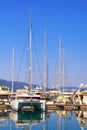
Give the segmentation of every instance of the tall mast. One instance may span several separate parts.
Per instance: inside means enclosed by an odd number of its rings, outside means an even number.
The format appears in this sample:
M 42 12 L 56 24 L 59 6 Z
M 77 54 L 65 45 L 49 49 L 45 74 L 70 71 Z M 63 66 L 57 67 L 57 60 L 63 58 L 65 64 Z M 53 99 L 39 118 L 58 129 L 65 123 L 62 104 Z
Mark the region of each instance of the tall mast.
M 46 30 L 44 30 L 44 76 L 43 81 L 44 79 L 43 88 L 44 86 L 44 91 L 46 91 Z
M 63 58 L 62 65 L 62 79 L 63 83 L 62 81 L 63 85 L 63 92 L 66 86 L 67 88 L 67 76 L 66 69 L 66 65 L 65 54 L 64 49 L 63 47 L 63 51 L 62 54 L 63 52 L 62 56 L 63 54 L 62 58 L 63 56 L 62 60 Z
M 47 89 L 49 85 L 49 66 L 47 62 Z
M 59 90 L 60 92 L 61 82 L 61 73 L 62 61 L 62 40 L 60 38 L 59 43 L 59 49 L 58 62 L 58 81 L 57 90 Z
M 12 54 L 12 90 L 11 90 L 13 94 L 13 92 L 14 80 L 14 49 L 13 47 Z
M 32 14 L 30 12 L 30 60 L 29 73 L 29 81 L 30 87 L 32 90 Z
M 62 83 L 63 89 L 64 92 L 65 80 L 65 65 L 64 61 L 65 63 L 64 58 L 64 48 L 62 51 L 62 81 L 63 85 Z

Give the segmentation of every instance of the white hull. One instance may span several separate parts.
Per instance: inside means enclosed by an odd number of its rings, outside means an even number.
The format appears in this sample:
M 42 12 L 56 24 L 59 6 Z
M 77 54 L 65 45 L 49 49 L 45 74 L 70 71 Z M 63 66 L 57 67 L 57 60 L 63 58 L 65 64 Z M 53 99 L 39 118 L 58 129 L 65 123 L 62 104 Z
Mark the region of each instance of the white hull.
M 31 103 L 36 105 L 37 106 L 39 104 L 41 104 L 39 109 L 37 110 L 40 110 L 45 111 L 46 109 L 46 101 L 44 100 L 35 101 L 31 101 L 27 100 L 27 101 L 20 100 L 14 99 L 16 100 L 12 100 L 10 104 L 10 105 L 12 109 L 12 110 L 19 111 L 23 109 L 21 108 L 25 108 L 26 109 L 30 107 L 31 105 L 28 104 L 32 104 Z M 20 107 L 19 105 L 20 103 Z M 26 103 L 27 105 L 25 105 Z M 23 106 L 23 104 L 24 104 L 24 105 Z M 32 106 L 33 106 L 34 105 L 32 105 Z

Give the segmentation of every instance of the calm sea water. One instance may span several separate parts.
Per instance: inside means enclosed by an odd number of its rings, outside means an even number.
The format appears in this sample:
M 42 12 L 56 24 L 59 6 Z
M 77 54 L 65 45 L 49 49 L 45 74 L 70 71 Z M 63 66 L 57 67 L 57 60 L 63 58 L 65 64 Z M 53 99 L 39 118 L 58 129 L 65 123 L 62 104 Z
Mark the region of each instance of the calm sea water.
M 21 112 L 17 113 L 15 112 L 11 112 L 7 113 L 7 112 L 0 113 L 0 130 L 82 130 L 80 129 L 85 130 L 87 129 L 87 111 L 60 111 L 59 109 L 59 111 L 43 113 L 37 112 Z

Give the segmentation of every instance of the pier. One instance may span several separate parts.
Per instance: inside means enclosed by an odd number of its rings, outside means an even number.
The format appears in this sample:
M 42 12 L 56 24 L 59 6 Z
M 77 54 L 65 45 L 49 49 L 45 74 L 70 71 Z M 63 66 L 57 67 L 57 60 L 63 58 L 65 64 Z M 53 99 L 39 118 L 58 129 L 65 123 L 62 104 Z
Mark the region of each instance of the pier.
M 81 105 L 77 104 L 79 105 L 75 104 L 69 104 L 71 105 L 63 104 L 65 105 L 61 104 L 49 104 L 48 106 L 47 104 L 47 109 L 50 110 L 79 110 L 84 111 L 82 110 L 87 110 L 87 105 Z
M 73 104 L 46 104 L 46 109 L 49 110 L 68 110 L 72 111 L 73 110 L 77 110 L 86 111 L 87 109 L 87 105 Z M 11 109 L 10 105 L 2 104 L 0 104 L 0 111 L 11 111 Z M 27 109 L 27 108 L 26 107 L 26 109 Z

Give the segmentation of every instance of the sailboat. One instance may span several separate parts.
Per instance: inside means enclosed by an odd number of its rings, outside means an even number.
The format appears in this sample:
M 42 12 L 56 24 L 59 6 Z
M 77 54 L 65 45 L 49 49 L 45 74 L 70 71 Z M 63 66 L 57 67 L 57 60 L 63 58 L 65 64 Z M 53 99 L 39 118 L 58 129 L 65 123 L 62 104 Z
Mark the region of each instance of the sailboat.
M 20 89 L 16 91 L 15 99 L 13 99 L 10 103 L 10 107 L 11 105 L 12 110 L 19 111 L 33 111 L 37 110 L 44 111 L 46 110 L 46 100 L 42 99 L 41 96 L 42 95 L 37 95 L 36 93 L 32 91 L 32 24 L 30 21 L 30 50 L 29 48 L 30 52 L 30 59 L 29 74 L 30 74 L 29 81 L 29 85 L 31 86 L 27 87 L 26 88 L 26 85 L 24 89 Z

